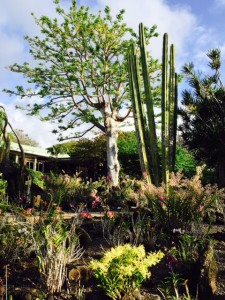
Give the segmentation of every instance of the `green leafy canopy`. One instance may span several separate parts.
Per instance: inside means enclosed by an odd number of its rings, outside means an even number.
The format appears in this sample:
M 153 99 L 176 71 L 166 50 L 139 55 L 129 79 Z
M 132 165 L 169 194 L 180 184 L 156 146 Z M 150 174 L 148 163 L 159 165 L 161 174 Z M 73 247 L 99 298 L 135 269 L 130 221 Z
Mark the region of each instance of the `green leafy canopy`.
M 57 17 L 52 19 L 46 16 L 38 18 L 33 15 L 41 31 L 40 36 L 26 37 L 30 49 L 30 53 L 34 60 L 32 65 L 26 62 L 22 65 L 15 63 L 9 67 L 11 71 L 20 73 L 26 78 L 29 85 L 28 89 L 22 86 L 17 86 L 15 90 L 4 90 L 10 94 L 18 95 L 22 98 L 37 96 L 44 99 L 43 101 L 26 107 L 31 115 L 39 115 L 41 111 L 44 113 L 43 120 L 54 120 L 59 126 L 54 132 L 58 134 L 60 139 L 71 138 L 75 135 L 63 136 L 68 129 L 76 128 L 85 123 L 91 123 L 90 127 L 86 128 L 82 134 L 95 127 L 105 133 L 105 119 L 108 115 L 118 122 L 123 122 L 130 112 L 130 103 L 128 93 L 127 56 L 127 52 L 131 44 L 137 40 L 136 33 L 123 22 L 124 10 L 120 11 L 117 16 L 113 19 L 110 13 L 110 9 L 107 5 L 104 11 L 95 15 L 91 13 L 88 7 L 77 5 L 76 1 L 72 1 L 69 10 L 65 11 L 60 5 L 60 1 L 54 0 Z M 148 44 L 151 37 L 156 36 L 156 25 L 149 29 L 145 27 L 145 33 Z M 151 62 L 154 67 L 154 62 L 151 57 Z M 156 68 L 159 65 L 155 63 Z
M 185 145 L 192 151 L 197 159 L 206 163 L 212 168 L 216 168 L 218 175 L 218 181 L 221 186 L 225 186 L 225 177 L 224 175 L 225 165 L 225 90 L 221 78 L 221 51 L 218 49 L 211 49 L 207 54 L 209 61 L 210 73 L 206 75 L 196 71 L 193 63 L 186 64 L 183 69 L 183 72 L 187 79 L 190 87 L 190 89 L 183 92 L 182 108 L 180 111 L 183 121 L 180 127 Z

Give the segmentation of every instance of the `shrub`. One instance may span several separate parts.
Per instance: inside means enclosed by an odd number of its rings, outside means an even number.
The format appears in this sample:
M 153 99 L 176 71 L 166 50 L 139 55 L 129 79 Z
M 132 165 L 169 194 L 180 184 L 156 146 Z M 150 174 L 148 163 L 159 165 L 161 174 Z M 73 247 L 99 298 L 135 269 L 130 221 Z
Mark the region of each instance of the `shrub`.
M 4 224 L 5 225 L 1 225 L 0 232 L 0 263 L 3 265 L 12 264 L 17 261 L 27 257 L 30 253 L 32 250 L 32 241 L 27 227 L 25 223 L 15 221 L 15 219 L 13 225 L 8 224 L 6 218 L 7 217 L 2 217 L 6 220 L 4 221 L 1 216 L 1 220 Z
M 201 177 L 203 168 L 198 167 L 196 175 L 191 179 L 184 178 L 182 174 L 178 172 L 177 174 L 172 173 L 170 179 L 168 193 L 163 185 L 158 188 L 152 185 L 147 185 L 145 194 L 148 200 L 149 207 L 153 214 L 153 216 L 159 226 L 168 232 L 176 230 L 183 232 L 191 229 L 191 226 L 198 226 L 202 221 L 205 216 L 210 214 L 213 208 L 219 203 L 219 199 L 223 196 L 223 190 L 218 190 L 217 186 L 206 185 L 204 188 L 201 182 Z
M 70 176 L 66 174 L 55 174 L 51 171 L 49 174 L 44 176 L 44 190 L 45 192 L 43 196 L 43 200 L 49 202 L 48 208 L 50 208 L 53 206 L 61 206 L 65 209 L 69 209 L 71 205 L 77 208 L 78 204 L 82 202 L 85 203 L 87 197 L 91 192 L 91 185 L 87 184 L 80 178 L 76 176 Z
M 5 200 L 6 192 L 7 185 L 7 181 L 3 180 L 0 176 L 0 201 L 1 201 Z M 1 177 L 1 173 L 0 175 Z
M 154 225 L 151 220 L 148 212 L 141 208 L 137 208 L 134 212 L 122 211 L 120 213 L 116 213 L 111 211 L 106 211 L 104 215 L 101 219 L 102 229 L 104 239 L 108 242 L 108 244 L 114 247 L 119 245 L 123 245 L 127 243 L 131 244 L 135 246 L 142 244 L 149 249 L 154 247 L 154 242 L 155 238 L 154 233 Z
M 58 218 L 50 222 L 46 218 L 45 222 L 39 221 L 36 225 L 32 234 L 33 242 L 34 249 L 37 257 L 39 270 L 41 277 L 42 283 L 47 290 L 47 291 L 51 293 L 60 292 L 63 285 L 66 279 L 66 269 L 68 264 L 77 260 L 83 255 L 83 250 L 80 245 L 78 236 L 76 232 L 77 228 L 79 225 L 79 220 L 75 217 L 70 225 L 68 226 L 62 219 Z
M 98 193 L 98 194 L 101 198 L 102 205 L 105 209 L 108 206 L 118 208 L 116 207 L 128 208 L 128 209 L 132 206 L 138 206 L 140 202 L 144 203 L 143 202 L 145 199 L 140 191 L 141 191 L 142 186 L 143 182 L 138 180 L 132 179 L 128 176 L 126 176 L 120 179 L 120 187 L 112 187 L 110 183 L 110 178 L 104 178 L 104 177 L 99 180 L 97 189 Z
M 31 169 L 26 169 L 27 174 L 28 178 L 30 177 L 32 181 L 32 183 L 33 183 L 37 186 L 41 188 L 43 188 L 44 184 L 44 180 L 43 176 L 44 177 L 42 172 Z
M 90 262 L 91 267 L 94 272 L 94 276 L 98 279 L 100 287 L 104 290 L 106 294 L 113 299 L 122 299 L 123 295 L 131 296 L 138 292 L 140 288 L 142 283 L 145 279 L 149 278 L 151 274 L 148 267 L 155 265 L 163 258 L 164 254 L 160 251 L 146 255 L 143 245 L 138 247 L 127 244 L 125 245 L 116 247 L 106 252 L 100 261 L 94 260 Z

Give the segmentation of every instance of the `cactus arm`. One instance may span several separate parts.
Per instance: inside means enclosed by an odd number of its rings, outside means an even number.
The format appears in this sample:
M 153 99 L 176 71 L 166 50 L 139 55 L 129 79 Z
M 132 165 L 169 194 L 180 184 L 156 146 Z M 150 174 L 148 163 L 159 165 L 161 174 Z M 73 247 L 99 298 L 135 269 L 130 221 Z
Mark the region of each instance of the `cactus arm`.
M 175 72 L 175 49 L 174 45 L 171 45 L 170 50 L 170 64 L 169 62 L 170 67 L 169 86 L 169 145 L 170 149 L 169 150 L 170 168 L 170 172 L 174 171 L 175 165 L 176 144 L 177 123 L 177 75 Z
M 178 77 L 176 72 L 175 74 L 175 78 L 174 95 L 174 117 L 173 126 L 173 130 L 172 135 L 173 133 L 173 144 L 172 159 L 172 163 L 171 167 L 173 172 L 175 168 L 176 155 L 176 151 L 177 137 L 177 124 L 178 106 Z
M 170 172 L 174 170 L 174 145 L 175 139 L 174 132 L 175 112 L 175 50 L 174 45 L 170 45 L 170 59 L 169 64 L 170 68 L 169 75 L 169 85 L 168 89 L 169 93 L 169 168 Z
M 143 176 L 145 175 L 145 178 L 149 184 L 151 181 L 149 166 L 149 161 L 148 156 L 146 150 L 147 149 L 146 144 L 145 130 L 146 126 L 144 116 L 143 106 L 142 104 L 140 88 L 140 78 L 137 57 L 135 51 L 134 46 L 132 46 L 131 51 L 128 58 L 128 70 L 131 96 L 133 108 L 134 120 L 136 131 L 138 139 L 138 148 L 141 168 Z
M 141 58 L 142 73 L 144 86 L 144 90 L 146 107 L 147 111 L 148 126 L 149 140 L 149 157 L 151 157 L 151 167 L 153 175 L 152 177 L 153 177 L 154 184 L 159 185 L 160 181 L 159 170 L 159 166 L 158 151 L 156 131 L 155 119 L 154 115 L 153 100 L 151 96 L 151 92 L 150 81 L 147 62 L 146 46 L 144 34 L 144 28 L 142 23 L 140 23 L 139 28 L 139 38 Z
M 162 65 L 162 99 L 161 103 L 162 115 L 162 165 L 162 179 L 166 186 L 169 180 L 169 111 L 168 78 L 168 36 L 166 32 L 163 37 L 163 44 Z

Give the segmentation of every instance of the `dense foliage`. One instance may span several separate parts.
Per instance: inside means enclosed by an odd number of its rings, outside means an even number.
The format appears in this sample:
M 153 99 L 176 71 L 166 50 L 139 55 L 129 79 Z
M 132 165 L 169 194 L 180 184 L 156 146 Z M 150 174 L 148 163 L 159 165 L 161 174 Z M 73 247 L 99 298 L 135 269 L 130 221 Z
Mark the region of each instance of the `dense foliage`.
M 213 49 L 208 52 L 207 55 L 209 59 L 209 66 L 212 72 L 208 75 L 202 74 L 196 71 L 193 63 L 187 64 L 184 66 L 183 71 L 189 83 L 190 89 L 183 92 L 183 96 L 181 114 L 183 122 L 180 128 L 185 145 L 190 149 L 198 160 L 205 162 L 212 168 L 217 169 L 218 182 L 221 186 L 225 186 L 225 105 L 225 91 L 224 86 L 221 80 L 220 70 L 221 70 L 221 54 L 219 49 Z
M 95 137 L 94 139 L 83 138 L 78 141 L 72 141 L 54 145 L 54 146 L 48 149 L 52 153 L 65 153 L 71 156 L 72 160 L 76 161 L 76 164 L 94 168 L 97 168 L 97 166 L 102 165 L 99 175 L 106 175 L 106 140 L 104 135 Z M 138 143 L 136 133 L 133 131 L 124 132 L 120 131 L 118 138 L 118 148 L 119 150 L 118 155 L 121 166 L 122 173 L 121 177 L 124 175 L 128 175 L 135 178 L 139 178 L 142 176 L 141 171 L 139 158 L 138 151 Z M 177 146 L 176 153 L 176 158 L 175 171 L 181 171 L 186 177 L 190 178 L 194 175 L 196 170 L 197 162 L 188 150 L 180 146 Z M 161 151 L 161 146 L 159 143 L 159 148 Z
M 127 244 L 113 248 L 109 251 L 102 257 L 100 261 L 92 260 L 90 264 L 95 276 L 99 280 L 99 285 L 111 299 L 122 299 L 123 295 L 126 295 L 123 297 L 131 297 L 135 295 L 139 290 L 143 281 L 152 276 L 148 268 L 155 265 L 163 258 L 164 254 L 160 251 L 146 255 L 143 245 L 138 247 Z

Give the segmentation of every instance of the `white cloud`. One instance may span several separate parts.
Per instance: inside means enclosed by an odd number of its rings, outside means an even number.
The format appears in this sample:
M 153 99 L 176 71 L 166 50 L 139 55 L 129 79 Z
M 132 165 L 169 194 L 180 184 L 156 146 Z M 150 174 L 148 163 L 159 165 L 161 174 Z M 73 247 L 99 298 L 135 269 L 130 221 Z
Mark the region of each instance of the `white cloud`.
M 189 7 L 184 5 L 175 6 L 171 7 L 163 0 L 150 0 L 152 1 L 144 0 L 140 1 L 132 0 L 126 0 L 122 1 L 118 0 L 114 0 L 113 2 L 109 0 L 98 0 L 102 7 L 109 5 L 115 15 L 119 10 L 124 8 L 126 12 L 125 15 L 125 20 L 128 25 L 138 31 L 138 25 L 141 21 L 145 25 L 150 27 L 155 24 L 157 25 L 160 38 L 155 39 L 152 43 L 151 50 L 153 55 L 156 56 L 161 57 L 162 41 L 162 36 L 166 31 L 169 35 L 169 42 L 175 44 L 178 55 L 184 57 L 184 52 L 187 51 L 186 47 L 187 43 L 191 41 L 191 34 L 193 30 L 197 25 L 197 20 L 196 16 L 192 14 Z
M 189 1 L 184 1 L 178 5 L 170 6 L 169 1 L 161 0 L 144 0 L 140 1 L 132 0 L 113 0 L 97 0 L 102 9 L 105 5 L 109 5 L 112 10 L 113 14 L 117 14 L 120 9 L 125 9 L 125 20 L 128 25 L 138 31 L 138 24 L 141 22 L 150 27 L 154 24 L 157 25 L 160 36 L 159 38 L 153 39 L 149 49 L 153 56 L 161 58 L 162 48 L 162 37 L 165 32 L 167 32 L 169 36 L 169 43 L 174 43 L 176 48 L 177 68 L 178 72 L 180 72 L 182 66 L 186 63 L 192 61 L 201 68 L 206 63 L 206 57 L 205 53 L 211 48 L 220 47 L 219 40 L 219 33 L 213 28 L 204 24 L 200 23 L 200 18 L 192 11 L 190 6 L 188 5 Z M 221 4 L 225 4 L 225 0 L 213 0 Z M 85 0 L 91 5 L 92 0 Z
M 54 6 L 53 1 L 49 0 L 31 0 L 33 1 L 27 0 L 8 0 L 6 1 L 1 1 L 0 8 L 0 27 L 5 26 L 5 29 L 8 31 L 17 29 L 17 33 L 19 31 L 26 34 L 32 34 L 37 31 L 37 27 L 31 14 L 33 12 L 38 16 L 43 15 L 47 15 L 54 16 Z
M 37 142 L 40 146 L 45 148 L 48 147 L 52 146 L 53 144 L 58 143 L 57 138 L 54 134 L 51 133 L 54 128 L 54 125 L 49 122 L 44 122 L 40 121 L 37 117 L 31 116 L 26 115 L 25 111 L 19 109 L 15 109 L 15 103 L 5 104 L 1 104 L 0 102 L 0 105 L 3 105 L 6 111 L 9 121 L 13 128 L 14 129 L 21 129 L 31 138 Z
M 31 12 L 34 12 L 38 16 L 46 14 L 52 17 L 55 15 L 54 8 L 52 0 L 21 0 L 16 4 L 17 0 L 8 0 L 6 1 L 1 1 L 0 6 L 0 39 L 1 43 L 0 54 L 0 72 L 2 72 L 6 66 L 15 62 L 24 62 L 27 58 L 27 53 L 26 49 L 27 45 L 24 39 L 24 35 L 30 35 L 32 36 L 39 33 L 39 28 L 35 22 L 33 17 L 31 16 Z
M 53 1 L 51 0 L 8 0 L 0 2 L 0 40 L 1 44 L 0 51 L 0 91 L 4 88 L 12 88 L 16 85 L 20 84 L 22 80 L 19 75 L 6 70 L 6 67 L 16 62 L 21 63 L 30 59 L 27 52 L 27 45 L 24 39 L 24 35 L 33 35 L 38 34 L 39 29 L 30 13 L 33 12 L 38 16 L 43 15 L 49 15 L 52 17 L 55 15 Z M 56 136 L 51 133 L 53 125 L 49 123 L 43 123 L 36 117 L 27 116 L 25 112 L 21 110 L 16 110 L 14 105 L 18 104 L 18 98 L 10 98 L 2 92 L 0 100 L 5 108 L 10 122 L 14 128 L 22 129 L 26 133 L 33 139 L 38 142 L 41 146 L 46 147 L 56 143 Z
M 225 7 L 225 0 L 214 0 L 216 8 L 217 6 L 217 8 L 220 7 L 218 8 Z

